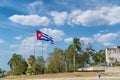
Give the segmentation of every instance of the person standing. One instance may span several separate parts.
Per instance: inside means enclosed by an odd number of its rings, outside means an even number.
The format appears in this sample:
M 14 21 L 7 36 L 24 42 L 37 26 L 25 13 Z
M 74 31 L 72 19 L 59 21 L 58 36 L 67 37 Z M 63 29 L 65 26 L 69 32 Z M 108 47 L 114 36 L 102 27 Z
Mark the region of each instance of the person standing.
M 100 80 L 101 74 L 102 73 L 98 72 L 97 73 L 98 80 Z

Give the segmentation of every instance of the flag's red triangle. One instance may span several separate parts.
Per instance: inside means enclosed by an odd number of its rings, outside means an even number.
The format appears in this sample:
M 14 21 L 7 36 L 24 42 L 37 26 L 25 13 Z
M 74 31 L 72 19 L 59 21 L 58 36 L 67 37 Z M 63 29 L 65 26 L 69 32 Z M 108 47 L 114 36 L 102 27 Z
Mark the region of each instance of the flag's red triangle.
M 36 35 L 37 39 L 38 40 L 44 36 L 45 35 L 40 32 L 41 31 L 36 31 Z

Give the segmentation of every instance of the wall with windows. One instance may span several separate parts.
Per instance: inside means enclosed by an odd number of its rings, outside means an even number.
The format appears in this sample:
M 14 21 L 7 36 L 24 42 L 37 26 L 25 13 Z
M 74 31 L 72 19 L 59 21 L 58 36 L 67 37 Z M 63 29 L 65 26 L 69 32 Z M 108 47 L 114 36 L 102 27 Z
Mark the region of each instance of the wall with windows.
M 106 61 L 109 65 L 110 64 L 117 62 L 120 62 L 120 48 L 108 48 L 105 50 L 106 56 Z

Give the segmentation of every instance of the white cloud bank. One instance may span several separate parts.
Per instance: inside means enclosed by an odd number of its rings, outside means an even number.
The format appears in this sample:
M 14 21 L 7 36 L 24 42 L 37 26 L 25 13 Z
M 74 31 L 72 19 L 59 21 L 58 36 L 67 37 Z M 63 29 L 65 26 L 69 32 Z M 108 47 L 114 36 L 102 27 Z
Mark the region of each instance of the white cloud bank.
M 14 21 L 12 22 L 18 23 L 23 25 L 36 26 L 41 26 L 39 25 L 45 26 L 49 25 L 50 20 L 46 17 L 41 17 L 37 15 L 14 15 L 10 17 L 9 16 L 9 20 Z
M 53 18 L 55 24 L 58 25 L 64 25 L 66 20 L 67 20 L 67 12 L 62 12 L 52 11 L 50 14 Z
M 43 49 L 44 51 L 47 47 L 47 44 L 45 43 L 43 43 L 40 41 L 35 40 L 35 37 L 33 36 L 29 37 L 27 37 L 23 40 L 22 41 L 19 47 L 19 51 L 17 52 L 22 53 L 26 54 L 25 53 L 27 54 L 28 52 L 29 54 L 34 53 L 34 48 L 35 50 L 35 52 L 41 51 Z
M 91 38 L 87 37 L 82 37 L 80 38 L 81 42 L 85 43 L 85 44 L 97 42 L 105 46 L 114 46 L 114 44 L 115 46 L 114 41 L 117 41 L 115 40 L 119 37 L 119 33 L 108 33 L 104 34 L 98 33 L 96 34 L 94 34 Z M 67 43 L 71 43 L 73 39 L 74 38 L 67 38 L 63 40 Z
M 48 49 L 47 48 L 49 45 L 46 43 L 42 43 L 41 41 L 37 41 L 34 36 L 30 36 L 32 37 L 26 37 L 26 38 L 22 40 L 20 44 L 12 44 L 9 46 L 11 49 L 16 48 L 18 48 L 17 53 L 22 54 L 34 54 L 34 49 L 36 53 L 41 51 L 42 50 Z
M 80 11 L 82 10 L 74 10 L 70 13 L 72 14 L 69 14 L 69 23 L 72 24 L 77 25 L 92 26 L 106 25 L 110 25 L 119 24 L 120 22 L 120 14 L 119 16 L 120 12 L 120 7 L 118 6 L 113 6 L 111 7 L 103 7 L 98 9 L 92 10 Z
M 96 41 L 101 43 L 105 46 L 109 46 L 113 45 L 112 42 L 114 40 L 118 37 L 118 34 L 116 33 L 111 33 L 103 34 L 99 33 L 94 35 L 93 36 Z
M 23 25 L 38 26 L 42 25 L 43 26 L 48 26 L 53 19 L 55 21 L 53 21 L 55 25 L 61 26 L 67 24 L 72 25 L 76 25 L 91 26 L 96 26 L 107 25 L 111 25 L 120 24 L 120 6 L 113 6 L 109 7 L 103 7 L 95 9 L 90 9 L 83 11 L 79 9 L 77 10 L 72 10 L 71 13 L 69 13 L 65 11 L 60 12 L 56 11 L 51 11 L 46 13 L 49 13 L 50 16 L 48 16 L 52 19 L 50 19 L 47 17 L 43 16 L 43 17 L 36 15 L 14 15 L 10 17 L 9 16 L 9 20 L 11 20 L 12 21 Z M 41 4 L 43 3 L 38 3 Z
M 94 26 L 107 25 L 111 25 L 120 24 L 120 14 L 119 16 L 120 12 L 120 6 L 113 6 L 109 7 L 103 7 L 95 9 L 90 9 L 83 11 L 79 9 L 77 10 L 72 10 L 71 13 L 68 13 L 64 11 L 62 12 L 52 11 L 50 14 L 53 18 L 55 24 L 58 25 L 64 25 L 66 23 L 70 25 L 77 25 L 90 26 Z

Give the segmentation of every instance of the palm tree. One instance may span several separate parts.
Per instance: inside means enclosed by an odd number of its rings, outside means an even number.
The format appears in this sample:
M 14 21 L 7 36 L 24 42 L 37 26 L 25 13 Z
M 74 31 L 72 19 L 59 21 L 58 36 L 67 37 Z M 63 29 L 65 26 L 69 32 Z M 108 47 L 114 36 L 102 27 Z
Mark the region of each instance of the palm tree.
M 75 49 L 75 50 L 80 52 L 81 48 L 81 43 L 79 38 L 74 38 L 73 41 L 73 45 Z
M 75 51 L 74 55 L 73 60 L 74 71 L 75 71 L 76 59 L 76 54 L 81 51 L 81 43 L 79 38 L 74 38 L 73 41 L 74 53 Z

